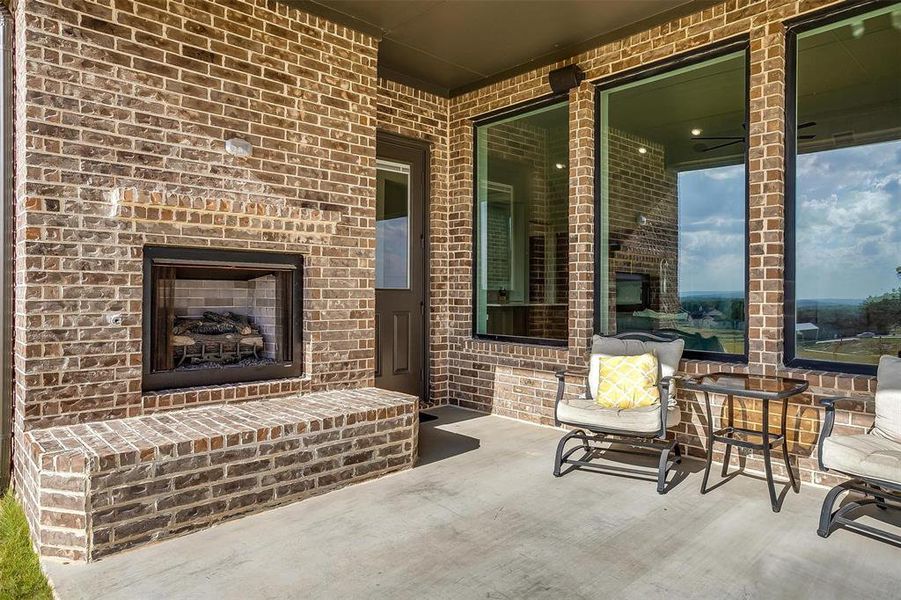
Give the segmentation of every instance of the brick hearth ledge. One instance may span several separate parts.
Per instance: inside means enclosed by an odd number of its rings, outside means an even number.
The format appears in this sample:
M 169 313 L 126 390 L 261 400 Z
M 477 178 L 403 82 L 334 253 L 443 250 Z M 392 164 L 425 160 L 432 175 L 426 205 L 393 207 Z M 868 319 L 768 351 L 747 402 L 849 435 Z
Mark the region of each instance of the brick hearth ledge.
M 187 533 L 229 519 L 319 494 L 345 485 L 411 467 L 415 459 L 418 425 L 417 399 L 409 395 L 367 388 L 190 409 L 157 415 L 32 430 L 25 435 L 30 461 L 23 494 L 36 546 L 42 556 L 78 560 L 90 560 L 145 543 Z

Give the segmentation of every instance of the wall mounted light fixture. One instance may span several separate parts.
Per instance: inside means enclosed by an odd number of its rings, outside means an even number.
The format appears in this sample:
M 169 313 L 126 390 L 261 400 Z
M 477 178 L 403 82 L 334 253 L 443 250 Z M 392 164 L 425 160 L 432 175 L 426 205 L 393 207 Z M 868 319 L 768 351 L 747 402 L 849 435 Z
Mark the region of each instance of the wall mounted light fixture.
M 252 155 L 253 147 L 251 143 L 241 138 L 231 138 L 225 141 L 225 149 L 228 154 L 238 157 L 248 157 Z

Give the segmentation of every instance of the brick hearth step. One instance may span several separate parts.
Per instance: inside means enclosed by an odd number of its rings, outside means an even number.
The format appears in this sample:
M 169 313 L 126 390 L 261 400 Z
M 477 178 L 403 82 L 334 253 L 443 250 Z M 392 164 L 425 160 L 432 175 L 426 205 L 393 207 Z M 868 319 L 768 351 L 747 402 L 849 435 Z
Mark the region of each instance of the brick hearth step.
M 36 545 L 43 556 L 88 561 L 135 546 L 201 529 L 225 520 L 315 495 L 355 482 L 413 466 L 418 427 L 417 398 L 395 392 L 366 388 L 181 410 L 155 415 L 33 430 L 24 436 L 30 464 L 23 496 Z

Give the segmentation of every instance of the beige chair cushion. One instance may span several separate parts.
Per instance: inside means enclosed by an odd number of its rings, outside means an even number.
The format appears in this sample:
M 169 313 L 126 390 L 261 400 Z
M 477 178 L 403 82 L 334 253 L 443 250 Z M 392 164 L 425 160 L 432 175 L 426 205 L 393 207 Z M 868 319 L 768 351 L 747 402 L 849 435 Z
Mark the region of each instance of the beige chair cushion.
M 557 417 L 559 421 L 573 425 L 588 425 L 625 432 L 652 433 L 660 429 L 660 404 L 650 406 L 627 409 L 614 409 L 604 408 L 596 404 L 593 399 L 586 397 L 580 397 L 561 401 L 557 408 Z M 667 428 L 677 426 L 681 419 L 681 413 L 679 407 L 670 407 L 667 412 Z
M 843 436 L 830 436 L 823 441 L 823 462 L 826 467 L 845 473 L 887 481 L 901 485 L 901 443 L 873 434 L 862 434 Z
M 660 342 L 633 340 L 624 340 L 618 338 L 594 335 L 592 339 L 592 347 L 589 368 L 589 396 L 592 388 L 596 389 L 600 373 L 600 362 L 603 357 L 640 355 L 651 352 L 657 357 L 660 369 L 660 377 L 672 377 L 678 369 L 684 348 L 684 340 L 679 339 L 668 342 Z M 671 406 L 675 404 L 675 382 L 671 382 L 669 390 Z
M 874 433 L 901 444 L 901 358 L 885 355 L 880 360 L 877 372 L 877 382 Z

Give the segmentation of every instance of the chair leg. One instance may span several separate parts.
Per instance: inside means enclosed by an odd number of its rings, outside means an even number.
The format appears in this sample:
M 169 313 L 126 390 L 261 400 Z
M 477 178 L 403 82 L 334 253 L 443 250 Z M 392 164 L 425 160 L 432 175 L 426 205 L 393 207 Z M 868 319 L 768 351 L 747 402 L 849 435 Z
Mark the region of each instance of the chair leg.
M 826 538 L 832 533 L 832 524 L 834 515 L 832 509 L 838 497 L 843 493 L 851 488 L 851 482 L 844 482 L 830 489 L 824 501 L 821 510 L 819 525 L 817 532 L 820 537 Z
M 704 395 L 706 410 L 708 416 L 707 433 L 707 449 L 704 474 L 702 480 L 700 494 L 707 494 L 707 485 L 712 464 L 714 439 L 713 436 L 714 426 L 712 414 L 710 406 L 710 400 L 709 393 L 705 391 Z
M 772 511 L 778 513 L 781 509 L 775 489 L 775 483 L 773 477 L 771 458 L 771 450 L 769 444 L 769 440 L 766 433 L 766 411 L 764 414 L 763 461 L 764 459 L 765 474 L 770 498 Z
M 633 468 L 610 466 L 599 466 L 591 463 L 598 457 L 598 452 L 602 450 L 597 444 L 609 442 L 615 445 L 632 446 L 646 450 L 636 453 L 651 456 L 649 449 L 655 454 L 659 452 L 658 466 L 656 475 L 658 493 L 662 494 L 666 493 L 666 477 L 674 465 L 681 463 L 682 453 L 680 446 L 675 440 L 669 441 L 657 439 L 649 441 L 645 439 L 639 440 L 617 434 L 610 434 L 610 440 L 607 433 L 593 432 L 589 433 L 585 430 L 575 429 L 562 436 L 557 445 L 554 462 L 553 476 L 560 477 L 572 471 L 587 467 L 591 471 L 618 474 L 627 473 L 642 477 L 653 476 L 653 472 L 639 471 Z M 612 449 L 613 454 L 621 452 L 635 454 L 636 452 L 624 449 Z M 579 439 L 581 445 L 573 445 L 567 449 L 567 444 L 573 439 Z M 581 451 L 585 453 L 577 458 L 571 458 L 572 455 Z
M 553 475 L 556 477 L 560 477 L 562 475 L 561 471 L 563 460 L 564 449 L 567 443 L 570 439 L 577 438 L 581 439 L 583 448 L 588 452 L 591 450 L 586 434 L 582 430 L 576 429 L 564 435 L 559 442 L 556 451 Z
M 701 485 L 701 490 L 700 492 L 702 495 L 708 493 L 707 485 L 712 464 L 713 450 L 713 442 L 709 438 L 708 444 L 704 473 Z
M 725 478 L 727 476 L 730 463 L 731 453 L 731 444 L 726 444 L 721 472 L 721 476 Z
M 659 461 L 658 467 L 657 490 L 658 494 L 666 494 L 666 478 L 668 471 L 668 460 L 670 452 L 673 452 L 674 456 L 674 464 L 681 462 L 681 454 L 678 443 L 674 442 L 671 446 L 662 450 Z
M 796 493 L 800 491 L 800 483 L 798 483 L 794 475 L 789 456 L 789 450 L 787 442 L 787 438 L 783 437 L 782 448 L 785 467 L 789 477 L 791 488 Z

